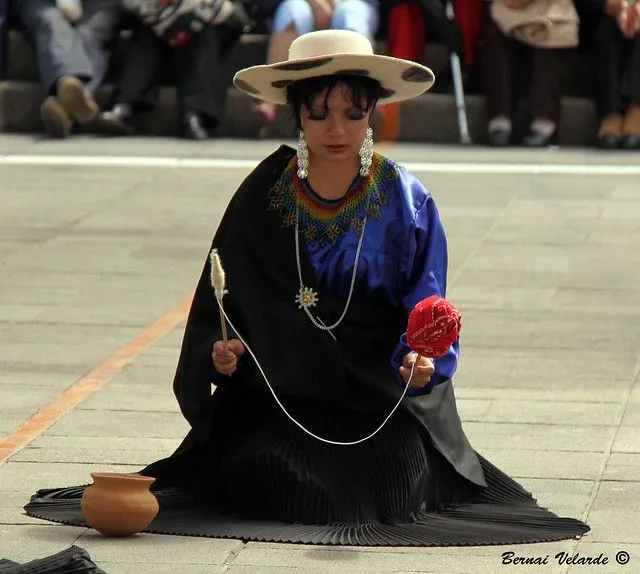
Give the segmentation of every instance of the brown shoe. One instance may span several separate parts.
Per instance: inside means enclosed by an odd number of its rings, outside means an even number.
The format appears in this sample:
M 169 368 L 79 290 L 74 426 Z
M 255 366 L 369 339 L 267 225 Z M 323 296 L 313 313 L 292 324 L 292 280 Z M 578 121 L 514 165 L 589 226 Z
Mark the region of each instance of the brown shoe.
M 622 141 L 622 147 L 625 149 L 640 149 L 640 104 L 632 104 L 629 108 L 624 118 Z
M 64 138 L 69 135 L 73 126 L 73 122 L 65 110 L 55 96 L 50 96 L 45 99 L 40 110 L 41 119 L 44 125 L 45 132 L 52 137 L 59 138 Z
M 612 113 L 605 116 L 601 122 L 598 133 L 597 141 L 600 148 L 605 149 L 614 149 L 619 147 L 622 138 L 623 120 L 623 116 L 618 113 Z
M 95 120 L 99 112 L 99 106 L 94 100 L 91 94 L 80 80 L 71 76 L 64 76 L 57 81 L 57 98 L 60 103 L 70 118 L 80 124 L 88 124 Z
M 623 135 L 633 135 L 640 136 L 640 104 L 632 104 L 628 109 L 625 115 L 624 119 L 623 130 L 622 128 Z

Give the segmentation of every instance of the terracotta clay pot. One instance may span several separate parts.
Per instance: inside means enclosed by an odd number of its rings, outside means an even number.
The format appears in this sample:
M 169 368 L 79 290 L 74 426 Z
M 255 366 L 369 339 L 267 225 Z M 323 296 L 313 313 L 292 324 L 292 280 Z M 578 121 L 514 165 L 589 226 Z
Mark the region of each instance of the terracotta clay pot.
M 101 472 L 91 473 L 94 483 L 85 489 L 81 502 L 81 507 L 87 523 L 96 530 L 106 535 L 113 536 L 129 536 L 141 531 L 148 526 L 158 513 L 159 507 L 157 499 L 149 489 L 155 478 L 132 474 Z

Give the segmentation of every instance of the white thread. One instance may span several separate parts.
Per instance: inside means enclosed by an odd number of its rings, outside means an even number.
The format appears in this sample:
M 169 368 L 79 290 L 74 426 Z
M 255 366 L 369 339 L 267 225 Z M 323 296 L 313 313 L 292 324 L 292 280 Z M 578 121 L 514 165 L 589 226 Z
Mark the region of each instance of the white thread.
M 341 446 L 350 446 L 362 443 L 368 440 L 374 436 L 385 426 L 387 422 L 400 405 L 406 394 L 413 376 L 417 358 L 412 365 L 411 372 L 403 392 L 400 398 L 394 407 L 378 428 L 369 435 L 356 441 L 348 442 L 342 442 L 325 439 L 316 435 L 307 429 L 292 416 L 288 412 L 277 396 L 270 384 L 266 375 L 252 350 L 239 333 L 227 315 L 225 311 L 221 308 L 223 314 L 241 342 L 254 360 L 275 400 L 287 417 L 303 431 L 312 437 L 324 443 Z

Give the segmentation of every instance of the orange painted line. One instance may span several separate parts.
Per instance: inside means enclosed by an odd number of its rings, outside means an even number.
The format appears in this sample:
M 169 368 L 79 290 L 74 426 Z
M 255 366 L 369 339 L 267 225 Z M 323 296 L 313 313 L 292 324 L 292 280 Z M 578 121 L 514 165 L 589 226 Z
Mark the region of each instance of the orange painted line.
M 187 317 L 193 297 L 193 293 L 170 310 L 90 372 L 79 380 L 0 441 L 0 464 L 21 450 L 56 422 L 105 385 L 126 366 L 147 349 L 171 331 Z

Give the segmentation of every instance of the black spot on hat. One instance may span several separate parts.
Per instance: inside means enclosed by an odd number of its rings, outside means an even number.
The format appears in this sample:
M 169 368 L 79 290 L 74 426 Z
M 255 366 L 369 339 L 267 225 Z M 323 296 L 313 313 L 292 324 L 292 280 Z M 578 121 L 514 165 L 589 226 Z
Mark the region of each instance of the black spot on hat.
M 418 83 L 429 82 L 433 81 L 433 74 L 421 67 L 417 66 L 412 66 L 403 71 L 401 78 L 405 81 Z
M 260 90 L 256 88 L 242 79 L 236 79 L 234 83 L 235 83 L 236 87 L 237 87 L 242 90 L 251 94 L 260 94 Z
M 341 70 L 334 72 L 334 74 L 339 75 L 363 76 L 369 76 L 370 74 L 369 70 L 363 69 L 344 69 L 346 70 Z
M 300 71 L 309 70 L 323 66 L 332 61 L 334 57 L 325 57 L 323 58 L 318 58 L 301 61 L 287 62 L 279 63 L 272 66 L 273 70 L 286 71 Z

